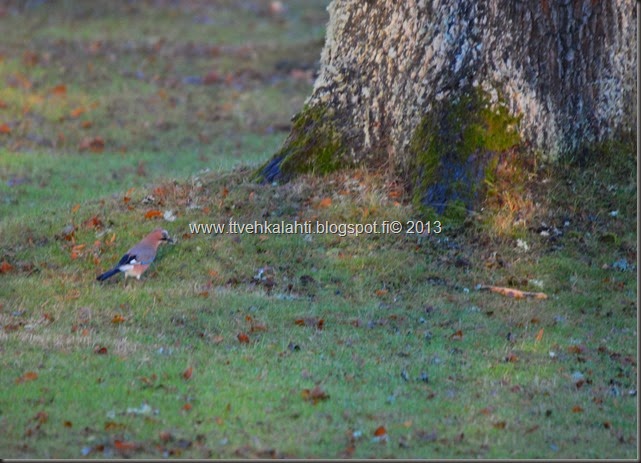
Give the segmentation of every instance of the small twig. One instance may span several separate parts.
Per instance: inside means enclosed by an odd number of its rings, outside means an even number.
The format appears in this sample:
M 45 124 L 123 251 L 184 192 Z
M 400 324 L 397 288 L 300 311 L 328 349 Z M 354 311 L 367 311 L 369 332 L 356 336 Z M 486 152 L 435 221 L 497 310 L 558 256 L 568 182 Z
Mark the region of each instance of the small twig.
M 512 288 L 502 287 L 487 285 L 477 285 L 476 290 L 484 290 L 500 294 L 507 297 L 511 297 L 517 299 L 531 298 L 538 299 L 547 299 L 548 297 L 545 293 L 539 292 L 531 292 L 523 291 L 516 289 Z

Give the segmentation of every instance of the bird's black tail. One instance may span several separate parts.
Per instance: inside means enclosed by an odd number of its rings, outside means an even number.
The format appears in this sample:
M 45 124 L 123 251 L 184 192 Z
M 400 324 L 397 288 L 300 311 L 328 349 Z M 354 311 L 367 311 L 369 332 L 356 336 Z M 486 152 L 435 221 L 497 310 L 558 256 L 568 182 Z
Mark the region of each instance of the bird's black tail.
M 98 276 L 97 279 L 99 281 L 103 281 L 120 272 L 120 271 L 118 267 L 116 267 Z

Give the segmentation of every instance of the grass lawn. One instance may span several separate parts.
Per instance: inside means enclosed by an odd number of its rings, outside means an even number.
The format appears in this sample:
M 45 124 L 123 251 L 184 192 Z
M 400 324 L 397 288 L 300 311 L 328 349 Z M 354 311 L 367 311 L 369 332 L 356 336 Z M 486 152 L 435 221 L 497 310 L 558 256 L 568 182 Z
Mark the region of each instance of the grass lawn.
M 247 458 L 266 457 L 369 458 L 637 458 L 637 262 L 635 153 L 630 143 L 605 147 L 584 166 L 543 167 L 527 182 L 527 193 L 502 185 L 487 207 L 460 223 L 434 217 L 418 217 L 405 197 L 385 176 L 361 170 L 344 171 L 323 178 L 305 177 L 285 185 L 260 185 L 249 181 L 254 168 L 276 151 L 287 135 L 291 118 L 310 93 L 327 20 L 326 1 L 286 1 L 284 12 L 270 11 L 268 2 L 58 2 L 11 3 L 0 12 L 0 215 L 0 454 L 4 458 Z M 192 234 L 190 224 L 229 224 L 232 219 L 242 224 L 317 221 L 338 224 L 432 221 L 431 234 L 386 233 L 367 235 L 247 233 Z M 141 281 L 94 280 L 147 232 L 162 225 L 178 240 L 164 247 Z M 517 299 L 479 289 L 482 284 L 546 293 L 547 299 Z

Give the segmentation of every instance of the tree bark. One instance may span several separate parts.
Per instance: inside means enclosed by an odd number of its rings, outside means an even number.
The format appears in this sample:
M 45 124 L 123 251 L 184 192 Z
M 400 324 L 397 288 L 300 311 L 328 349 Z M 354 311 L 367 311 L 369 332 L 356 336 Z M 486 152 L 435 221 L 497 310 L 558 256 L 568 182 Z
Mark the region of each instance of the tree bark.
M 586 147 L 636 132 L 636 8 L 634 0 L 487 0 L 471 1 L 445 0 L 334 0 L 328 8 L 330 16 L 319 76 L 304 109 L 294 119 L 293 129 L 280 151 L 260 171 L 265 181 L 287 180 L 302 172 L 329 172 L 345 166 L 361 165 L 392 170 L 406 179 L 411 190 L 424 205 L 437 205 L 460 198 L 467 204 L 477 196 L 479 183 L 495 169 L 502 153 L 518 151 L 518 156 L 534 156 L 553 161 L 567 153 L 580 153 Z

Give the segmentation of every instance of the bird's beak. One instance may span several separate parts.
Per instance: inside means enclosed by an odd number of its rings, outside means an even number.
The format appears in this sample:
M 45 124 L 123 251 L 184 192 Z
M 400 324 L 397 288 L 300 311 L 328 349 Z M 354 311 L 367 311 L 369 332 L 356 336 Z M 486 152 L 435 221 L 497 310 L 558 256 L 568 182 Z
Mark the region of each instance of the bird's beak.
M 174 242 L 175 244 L 175 240 L 172 237 L 168 236 L 165 240 L 166 241 L 173 244 Z

